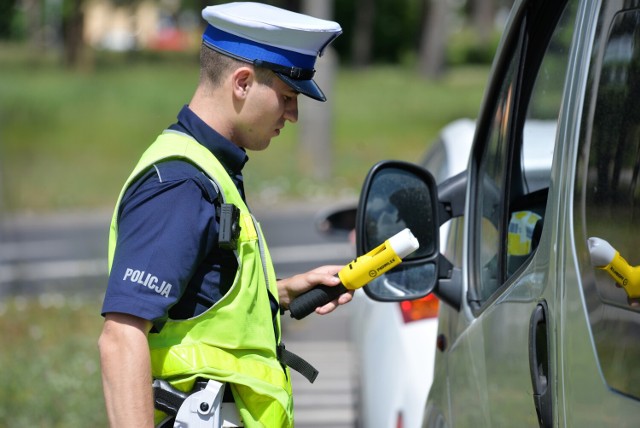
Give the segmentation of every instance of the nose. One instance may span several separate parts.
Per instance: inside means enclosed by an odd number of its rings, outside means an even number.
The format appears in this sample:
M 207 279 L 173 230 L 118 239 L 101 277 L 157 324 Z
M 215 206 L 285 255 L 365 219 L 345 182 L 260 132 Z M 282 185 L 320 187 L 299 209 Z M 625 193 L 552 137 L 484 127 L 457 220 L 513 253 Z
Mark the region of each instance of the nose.
M 298 102 L 297 97 L 292 97 L 288 99 L 285 105 L 284 116 L 285 120 L 289 120 L 292 123 L 296 123 L 298 120 Z

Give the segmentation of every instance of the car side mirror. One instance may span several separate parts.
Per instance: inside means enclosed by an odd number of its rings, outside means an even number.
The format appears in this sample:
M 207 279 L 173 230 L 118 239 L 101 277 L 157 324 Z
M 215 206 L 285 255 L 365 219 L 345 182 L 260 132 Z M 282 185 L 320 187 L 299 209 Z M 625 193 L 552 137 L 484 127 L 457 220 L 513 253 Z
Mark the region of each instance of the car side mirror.
M 371 169 L 365 181 L 360 197 L 356 221 L 356 241 L 358 254 L 365 254 L 405 228 L 409 228 L 419 241 L 420 248 L 404 259 L 402 264 L 372 281 L 364 287 L 366 294 L 374 300 L 385 301 L 397 301 L 417 299 L 432 293 L 437 283 L 440 259 L 439 244 L 439 229 L 437 188 L 433 176 L 423 168 L 414 164 L 397 161 L 385 161 L 377 164 Z

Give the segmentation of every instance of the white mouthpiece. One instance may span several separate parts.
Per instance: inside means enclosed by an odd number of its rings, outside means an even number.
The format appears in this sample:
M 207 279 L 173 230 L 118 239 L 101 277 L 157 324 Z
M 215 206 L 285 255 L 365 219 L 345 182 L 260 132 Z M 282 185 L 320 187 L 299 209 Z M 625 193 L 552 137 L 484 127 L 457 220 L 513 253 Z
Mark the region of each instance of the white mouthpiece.
M 403 259 L 410 254 L 419 248 L 419 243 L 417 239 L 407 227 L 405 229 L 388 239 L 389 244 L 400 259 Z
M 588 246 L 592 263 L 595 267 L 602 267 L 607 265 L 612 262 L 615 255 L 616 251 L 608 242 L 600 238 L 594 237 L 588 238 Z

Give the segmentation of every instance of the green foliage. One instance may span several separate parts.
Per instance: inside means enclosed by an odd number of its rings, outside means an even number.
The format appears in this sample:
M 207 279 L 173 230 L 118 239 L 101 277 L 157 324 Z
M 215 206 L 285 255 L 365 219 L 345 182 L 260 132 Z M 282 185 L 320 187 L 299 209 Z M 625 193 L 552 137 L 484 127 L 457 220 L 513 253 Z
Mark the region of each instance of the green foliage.
M 449 66 L 474 65 L 491 65 L 500 40 L 501 33 L 496 31 L 491 36 L 488 41 L 482 41 L 473 30 L 467 28 L 452 34 L 449 39 L 447 46 L 446 61 Z
M 423 12 L 422 8 L 423 0 L 376 0 L 374 5 L 375 11 L 373 34 L 373 63 L 396 63 L 408 52 L 416 50 L 419 39 Z M 353 41 L 351 35 L 355 33 L 356 14 L 361 13 L 358 9 L 360 5 L 358 1 L 335 1 L 334 5 L 335 19 L 339 23 L 345 32 L 332 43 L 345 62 L 349 62 L 352 54 L 351 50 Z
M 13 35 L 15 25 L 14 21 L 14 17 L 16 9 L 17 0 L 2 0 L 0 3 L 0 39 L 5 39 Z
M 416 0 L 407 0 L 401 1 L 396 0 L 390 1 L 378 2 L 376 18 L 374 28 L 374 62 L 393 64 L 398 62 L 405 53 L 417 51 L 420 38 L 420 31 L 422 24 L 422 1 Z
M 142 152 L 162 130 L 171 124 L 182 105 L 188 103 L 197 82 L 198 68 L 195 55 L 98 56 L 94 73 L 66 72 L 45 56 L 34 58 L 22 50 L 0 45 L 0 155 L 0 195 L 6 211 L 20 212 L 112 207 L 124 180 Z M 334 145 L 335 166 L 332 180 L 318 182 L 306 174 L 304 161 L 297 159 L 296 126 L 289 124 L 266 152 L 252 153 L 246 171 L 250 199 L 323 195 L 356 194 L 370 165 L 384 158 L 414 160 L 423 153 L 440 128 L 450 121 L 463 116 L 476 117 L 486 80 L 487 68 L 457 68 L 438 81 L 423 80 L 412 68 L 388 66 L 361 70 L 341 69 L 338 74 L 335 94 L 329 95 L 335 107 Z M 300 115 L 306 114 L 302 103 Z

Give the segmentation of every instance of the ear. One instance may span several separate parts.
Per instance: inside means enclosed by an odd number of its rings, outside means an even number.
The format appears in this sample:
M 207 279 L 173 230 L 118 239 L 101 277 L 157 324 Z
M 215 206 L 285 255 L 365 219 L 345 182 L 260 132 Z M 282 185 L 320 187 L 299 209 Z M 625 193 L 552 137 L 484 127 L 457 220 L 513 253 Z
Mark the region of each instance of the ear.
M 242 99 L 246 98 L 248 92 L 251 87 L 255 81 L 255 74 L 253 70 L 249 67 L 240 67 L 233 72 L 231 77 L 233 93 L 237 98 Z

